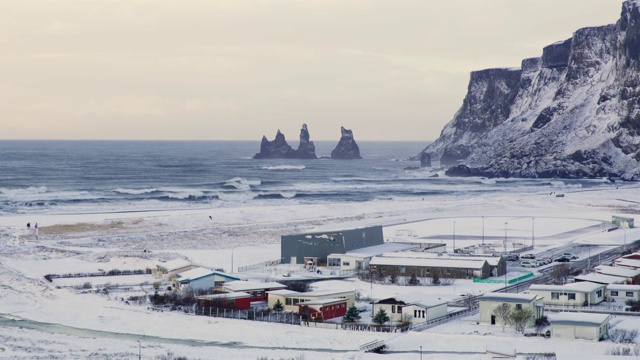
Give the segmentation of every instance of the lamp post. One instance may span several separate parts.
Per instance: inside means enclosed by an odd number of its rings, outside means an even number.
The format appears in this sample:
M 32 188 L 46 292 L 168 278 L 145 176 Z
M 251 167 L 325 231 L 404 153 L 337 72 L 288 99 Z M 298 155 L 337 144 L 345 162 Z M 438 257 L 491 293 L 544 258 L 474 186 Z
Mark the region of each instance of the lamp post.
M 587 272 L 589 272 L 591 268 L 590 265 L 590 260 L 591 256 L 590 254 L 590 250 L 591 244 L 590 246 L 590 241 L 585 240 L 583 241 L 587 242 L 588 246 L 588 263 Z
M 453 252 L 455 255 L 455 233 L 456 221 L 454 221 L 453 224 Z
M 505 233 L 503 245 L 504 247 L 504 252 L 506 255 L 507 249 L 507 230 L 508 222 L 505 222 Z
M 420 360 L 422 360 L 422 346 L 420 346 Z
M 485 233 L 485 221 L 484 223 L 485 218 L 486 217 L 482 216 L 482 244 L 484 247 Z
M 532 250 L 535 246 L 535 242 L 534 244 L 535 239 L 534 232 L 535 221 L 535 217 L 532 217 L 532 237 L 531 235 L 532 241 Z
M 626 229 L 623 227 L 620 228 L 623 230 L 624 234 L 623 253 L 626 251 Z
M 140 340 L 137 340 L 137 341 L 139 345 L 139 360 L 141 360 L 141 345 Z

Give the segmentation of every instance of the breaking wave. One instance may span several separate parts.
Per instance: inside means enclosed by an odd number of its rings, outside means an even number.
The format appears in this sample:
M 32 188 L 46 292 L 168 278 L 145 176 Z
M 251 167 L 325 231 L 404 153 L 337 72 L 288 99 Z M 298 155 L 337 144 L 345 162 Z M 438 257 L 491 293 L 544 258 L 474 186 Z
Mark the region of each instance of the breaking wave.
M 265 166 L 261 168 L 264 170 L 302 170 L 306 168 L 306 166 L 302 165 L 280 165 L 276 166 Z

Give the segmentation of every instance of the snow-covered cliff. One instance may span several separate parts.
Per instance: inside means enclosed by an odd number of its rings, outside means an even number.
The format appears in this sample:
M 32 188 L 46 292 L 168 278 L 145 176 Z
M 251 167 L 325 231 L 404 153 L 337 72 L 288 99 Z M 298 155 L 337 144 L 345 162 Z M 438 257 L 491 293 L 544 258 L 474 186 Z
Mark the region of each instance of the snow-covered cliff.
M 640 1 L 628 0 L 623 3 L 621 17 L 616 24 L 577 30 L 571 38 L 545 47 L 540 58 L 524 59 L 520 69 L 490 69 L 472 72 L 467 93 L 462 106 L 442 131 L 440 137 L 420 154 L 426 153 L 445 166 L 455 166 L 448 172 L 453 175 L 470 175 L 535 178 L 540 177 L 580 178 L 597 177 L 619 177 L 630 180 L 640 177 Z

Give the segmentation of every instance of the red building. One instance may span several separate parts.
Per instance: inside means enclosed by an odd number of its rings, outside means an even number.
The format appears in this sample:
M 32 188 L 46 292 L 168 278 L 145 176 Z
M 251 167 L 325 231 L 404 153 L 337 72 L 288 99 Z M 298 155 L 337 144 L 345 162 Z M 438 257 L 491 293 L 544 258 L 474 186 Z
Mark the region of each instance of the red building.
M 299 304 L 299 313 L 302 314 L 308 313 L 310 320 L 327 320 L 346 315 L 347 307 L 347 299 L 341 298 L 331 298 L 329 299 L 320 299 L 303 302 Z
M 250 308 L 251 299 L 251 295 L 244 292 L 231 292 L 227 293 L 223 293 L 211 295 L 197 296 L 197 305 L 201 307 L 224 308 L 228 309 L 245 310 Z

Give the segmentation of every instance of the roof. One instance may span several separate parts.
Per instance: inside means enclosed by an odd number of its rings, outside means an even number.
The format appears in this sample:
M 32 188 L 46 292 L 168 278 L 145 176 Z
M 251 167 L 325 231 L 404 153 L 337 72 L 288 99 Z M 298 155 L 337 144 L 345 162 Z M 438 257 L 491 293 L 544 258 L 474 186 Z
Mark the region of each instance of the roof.
M 208 269 L 200 267 L 193 269 L 183 272 L 177 274 L 178 282 L 189 282 L 194 281 L 198 279 L 214 275 L 224 277 L 229 279 L 240 280 L 240 278 L 235 277 L 228 274 Z
M 278 290 L 268 291 L 269 294 L 284 296 L 295 296 L 298 298 L 304 298 L 308 297 L 319 298 L 330 298 L 344 295 L 348 295 L 355 294 L 355 291 L 349 290 L 346 291 L 342 290 L 338 291 L 326 290 L 319 291 L 303 292 L 305 293 L 284 289 L 282 290 Z
M 234 291 L 264 290 L 265 289 L 283 289 L 287 287 L 281 283 L 273 282 L 261 282 L 239 281 L 233 281 L 235 282 L 226 283 L 222 286 L 225 288 Z
M 384 244 L 367 247 L 362 248 L 349 251 L 343 254 L 331 254 L 326 256 L 335 258 L 340 257 L 367 258 L 380 255 L 389 252 L 399 252 L 411 249 L 417 246 L 398 243 L 384 243 Z
M 636 285 L 616 284 L 609 284 L 611 285 L 607 285 L 606 289 L 609 291 L 613 290 L 616 291 L 640 291 L 640 285 Z
M 529 288 L 530 291 L 540 290 L 543 291 L 552 291 L 556 290 L 561 291 L 569 291 L 567 290 L 578 292 L 592 292 L 605 287 L 605 285 L 591 282 L 587 281 L 582 281 L 584 282 L 571 283 L 563 285 L 557 285 L 535 284 L 531 285 Z
M 518 303 L 523 302 L 530 302 L 535 300 L 539 296 L 536 294 L 530 294 L 508 293 L 487 293 L 479 297 L 479 301 L 509 302 L 514 302 Z
M 596 272 L 601 274 L 632 278 L 640 275 L 640 270 L 636 270 L 627 268 L 623 268 L 610 266 L 601 265 L 594 268 Z
M 189 261 L 179 258 L 172 260 L 161 263 L 156 264 L 157 269 L 161 269 L 170 272 L 176 270 L 186 267 L 191 266 L 191 264 Z
M 472 269 L 478 270 L 483 268 L 483 267 L 487 260 L 481 259 L 484 261 L 470 260 L 465 260 L 442 258 L 415 258 L 389 257 L 384 256 L 380 257 L 375 257 L 370 261 L 370 265 L 382 265 L 405 266 L 428 267 L 453 268 Z
M 620 266 L 627 267 L 631 267 L 636 268 L 634 269 L 640 268 L 640 260 L 624 258 L 620 258 L 615 260 L 614 260 L 616 267 Z
M 589 326 L 599 326 L 604 323 L 607 322 L 610 316 L 609 314 L 583 313 L 578 312 L 574 313 L 568 312 L 564 312 L 562 313 L 555 314 L 549 318 L 551 325 L 566 325 Z
M 442 305 L 447 304 L 447 300 L 441 300 L 441 298 L 434 298 L 434 295 L 431 295 L 418 292 L 409 293 L 396 296 L 379 300 L 374 303 L 378 304 L 382 304 L 386 300 L 392 300 L 395 302 L 399 302 L 403 303 L 407 306 L 416 305 L 426 309 Z
M 343 298 L 321 298 L 323 299 L 318 299 L 306 301 L 299 303 L 299 305 L 322 305 L 336 303 L 340 302 L 344 302 L 347 300 Z
M 582 281 L 588 281 L 601 284 L 608 284 L 621 283 L 627 280 L 623 277 L 608 275 L 593 273 L 584 275 L 576 276 L 575 279 Z
M 203 300 L 224 299 L 229 299 L 229 300 L 242 298 L 246 298 L 251 297 L 251 295 L 245 292 L 231 292 L 227 293 L 224 293 L 209 295 L 198 296 L 197 299 Z
M 283 296 L 299 294 L 299 292 L 291 290 L 286 289 L 282 289 L 280 290 L 276 290 L 268 291 L 269 294 L 279 295 Z

